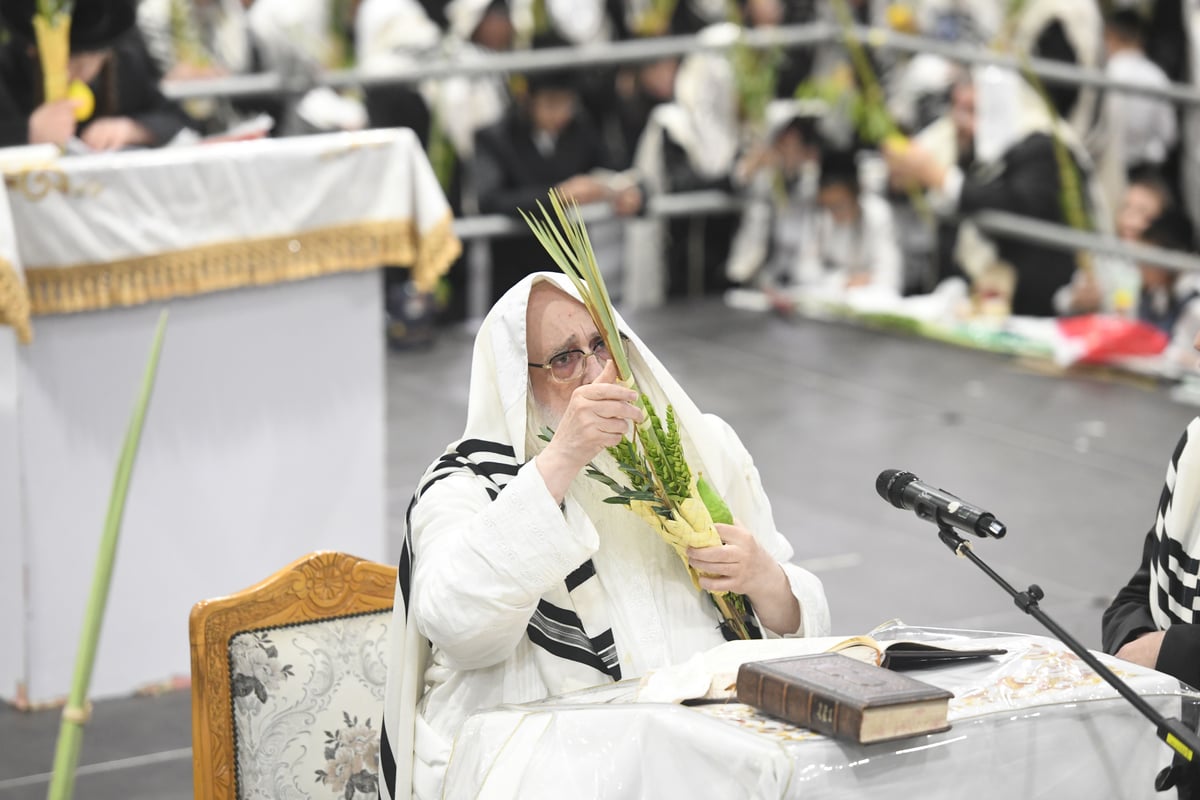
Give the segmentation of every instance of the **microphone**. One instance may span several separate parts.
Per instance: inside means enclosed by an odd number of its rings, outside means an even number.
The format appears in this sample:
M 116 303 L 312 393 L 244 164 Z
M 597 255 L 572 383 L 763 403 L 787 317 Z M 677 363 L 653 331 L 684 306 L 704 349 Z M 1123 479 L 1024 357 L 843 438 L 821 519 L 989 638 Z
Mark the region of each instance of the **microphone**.
M 890 469 L 880 473 L 876 483 L 877 494 L 896 508 L 913 510 L 919 518 L 981 537 L 1002 538 L 1006 533 L 1006 526 L 997 520 L 993 514 L 966 503 L 954 495 L 922 483 L 912 472 Z

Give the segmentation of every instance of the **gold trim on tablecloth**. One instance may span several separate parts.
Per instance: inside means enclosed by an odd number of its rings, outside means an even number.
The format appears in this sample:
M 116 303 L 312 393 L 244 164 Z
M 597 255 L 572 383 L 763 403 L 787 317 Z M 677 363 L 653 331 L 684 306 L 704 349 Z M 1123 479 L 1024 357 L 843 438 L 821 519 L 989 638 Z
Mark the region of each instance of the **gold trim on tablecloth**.
M 432 227 L 421 237 L 415 262 L 412 266 L 412 278 L 417 288 L 422 291 L 433 291 L 438 281 L 449 269 L 462 253 L 462 244 L 453 231 L 453 215 L 448 211 L 444 218 Z
M 32 340 L 32 333 L 30 325 L 30 299 L 25 286 L 12 265 L 4 259 L 0 257 L 0 325 L 10 325 L 15 329 L 19 341 L 23 344 L 29 344 Z
M 422 290 L 430 290 L 461 252 L 461 244 L 453 232 L 453 217 L 449 212 L 422 235 L 411 220 L 369 221 L 311 230 L 291 235 L 225 242 L 105 263 L 27 269 L 25 276 L 33 315 L 71 313 L 134 305 L 237 288 L 266 285 L 385 266 L 411 266 L 414 281 Z M 0 301 L 5 296 L 0 282 Z

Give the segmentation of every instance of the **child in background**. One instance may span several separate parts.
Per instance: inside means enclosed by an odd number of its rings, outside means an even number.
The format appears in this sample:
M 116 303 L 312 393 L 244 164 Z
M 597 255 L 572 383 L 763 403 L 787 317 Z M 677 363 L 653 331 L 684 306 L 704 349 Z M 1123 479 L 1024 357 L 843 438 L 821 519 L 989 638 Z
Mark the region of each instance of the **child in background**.
M 1192 345 L 1200 328 L 1200 294 L 1195 282 L 1183 273 L 1163 267 L 1142 263 L 1137 266 L 1142 280 L 1137 310 L 1139 319 L 1160 329 L 1170 337 L 1170 342 L 1163 356 L 1168 362 L 1183 365 L 1194 365 L 1195 357 Z M 1141 243 L 1165 249 L 1186 252 L 1194 251 L 1191 225 L 1183 214 L 1174 209 L 1168 209 L 1152 221 L 1141 235 Z
M 734 171 L 734 185 L 740 187 L 746 204 L 726 267 L 726 275 L 732 283 L 756 285 L 781 302 L 780 311 L 789 310 L 788 300 L 778 293 L 779 287 L 795 283 L 794 269 L 816 209 L 816 198 L 822 146 L 816 125 L 826 110 L 824 104 L 811 101 L 775 100 L 767 106 L 764 140 L 741 158 Z
M 1060 289 L 1055 298 L 1055 304 L 1062 315 L 1070 315 L 1101 312 L 1130 317 L 1137 313 L 1138 269 L 1128 260 L 1118 257 L 1096 258 L 1096 268 L 1089 272 L 1077 271 L 1069 285 Z M 1114 221 L 1115 233 L 1124 242 L 1138 242 L 1153 220 L 1174 207 L 1174 198 L 1170 188 L 1158 170 L 1152 167 L 1142 167 L 1131 172 Z
M 818 287 L 836 292 L 868 287 L 899 295 L 903 287 L 902 259 L 895 233 L 891 208 L 884 197 L 861 191 L 857 164 L 851 153 L 828 153 L 822 158 L 817 197 L 818 208 L 800 254 L 796 274 L 800 286 Z

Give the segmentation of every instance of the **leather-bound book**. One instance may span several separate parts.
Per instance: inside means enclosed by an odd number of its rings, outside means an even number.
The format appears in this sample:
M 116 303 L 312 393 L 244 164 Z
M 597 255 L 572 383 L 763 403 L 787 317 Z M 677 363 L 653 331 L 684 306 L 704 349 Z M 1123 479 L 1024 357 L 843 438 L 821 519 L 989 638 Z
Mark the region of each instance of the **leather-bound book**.
M 914 678 L 835 653 L 819 654 L 744 663 L 739 669 L 736 686 L 736 700 L 792 723 L 832 737 L 864 744 L 948 730 L 948 705 L 953 693 Z

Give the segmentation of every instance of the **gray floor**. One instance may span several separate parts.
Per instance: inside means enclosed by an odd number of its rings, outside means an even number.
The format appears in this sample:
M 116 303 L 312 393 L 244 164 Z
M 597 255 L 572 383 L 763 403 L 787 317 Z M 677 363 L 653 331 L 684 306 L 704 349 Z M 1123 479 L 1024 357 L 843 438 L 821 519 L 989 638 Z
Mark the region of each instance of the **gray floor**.
M 914 624 L 1042 633 L 988 578 L 940 544 L 933 528 L 877 498 L 874 481 L 883 468 L 902 468 L 992 511 L 1010 527 L 1005 540 L 979 542 L 975 550 L 1015 586 L 1038 582 L 1047 593 L 1042 608 L 1091 648 L 1099 645 L 1099 613 L 1135 566 L 1174 442 L 1197 409 L 1172 401 L 1166 390 L 1093 376 L 1048 376 L 1013 359 L 829 323 L 798 321 L 734 312 L 712 303 L 678 307 L 630 321 L 701 406 L 731 421 L 756 459 L 781 529 L 788 533 L 799 561 L 822 576 L 832 607 L 835 633 L 857 634 L 893 617 Z M 76 797 L 92 799 L 165 800 L 191 797 L 190 700 L 185 692 L 99 702 L 85 740 Z M 390 517 L 394 538 L 398 538 L 409 493 L 426 464 L 462 431 L 470 357 L 470 334 L 450 330 L 429 349 L 393 354 L 388 360 Z M 0 710 L 0 800 L 43 798 L 58 724 L 58 714 Z

